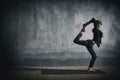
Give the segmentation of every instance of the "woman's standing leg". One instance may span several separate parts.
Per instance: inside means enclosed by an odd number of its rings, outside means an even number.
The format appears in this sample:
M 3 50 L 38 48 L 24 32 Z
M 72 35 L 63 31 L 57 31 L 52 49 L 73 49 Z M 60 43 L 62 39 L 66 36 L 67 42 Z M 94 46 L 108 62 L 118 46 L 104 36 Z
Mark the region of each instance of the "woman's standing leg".
M 93 48 L 89 48 L 87 47 L 88 50 L 92 57 L 92 58 L 89 65 L 89 69 L 92 68 L 93 68 L 95 61 L 97 57 L 95 52 Z

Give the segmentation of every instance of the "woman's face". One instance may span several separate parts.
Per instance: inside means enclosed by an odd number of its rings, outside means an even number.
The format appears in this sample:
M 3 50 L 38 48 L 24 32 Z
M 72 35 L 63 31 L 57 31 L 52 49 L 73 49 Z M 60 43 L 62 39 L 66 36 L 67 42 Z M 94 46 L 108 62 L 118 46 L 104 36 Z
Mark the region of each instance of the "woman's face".
M 98 25 L 98 29 L 100 29 L 102 25 L 102 24 L 99 23 Z

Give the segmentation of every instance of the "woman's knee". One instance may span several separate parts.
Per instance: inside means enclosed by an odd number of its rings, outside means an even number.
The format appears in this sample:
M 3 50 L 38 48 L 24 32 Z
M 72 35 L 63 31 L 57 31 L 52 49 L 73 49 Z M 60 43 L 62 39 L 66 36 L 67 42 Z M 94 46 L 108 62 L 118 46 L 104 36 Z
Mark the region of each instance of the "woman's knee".
M 78 43 L 78 40 L 74 39 L 73 41 L 74 43 Z
M 86 45 L 85 41 L 81 40 L 80 41 L 76 40 L 73 41 L 73 42 L 80 45 L 85 46 Z
M 97 59 L 97 55 L 96 54 L 91 57 L 95 60 Z

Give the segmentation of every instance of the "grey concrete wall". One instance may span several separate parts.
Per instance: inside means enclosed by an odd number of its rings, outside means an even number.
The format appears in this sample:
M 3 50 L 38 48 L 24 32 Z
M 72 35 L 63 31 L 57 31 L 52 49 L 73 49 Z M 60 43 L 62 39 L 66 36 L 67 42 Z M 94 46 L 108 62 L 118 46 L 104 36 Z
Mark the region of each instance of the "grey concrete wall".
M 6 48 L 7 46 L 8 53 L 7 51 L 8 55 L 10 52 L 10 58 L 14 58 L 14 62 L 15 62 L 29 58 L 30 59 L 54 59 L 60 60 L 75 59 L 81 59 L 90 58 L 90 56 L 86 48 L 82 46 L 73 43 L 73 40 L 80 31 L 82 27 L 83 23 L 84 23 L 94 17 L 95 18 L 101 20 L 103 24 L 101 31 L 103 31 L 104 36 L 103 34 L 102 44 L 100 48 L 97 48 L 97 46 L 94 46 L 94 48 L 98 56 L 98 57 L 105 58 L 109 58 L 120 57 L 119 48 L 120 39 L 119 34 L 120 30 L 119 21 L 119 15 L 118 4 L 115 2 L 107 2 L 98 0 L 98 1 L 93 0 L 91 1 L 87 0 L 75 1 L 66 0 L 59 1 L 56 0 L 52 1 L 14 1 L 9 3 L 3 2 L 7 4 L 3 6 L 4 8 L 2 9 L 3 13 L 0 13 L 4 16 L 1 16 L 3 24 L 1 25 L 3 26 L 1 30 L 2 38 L 2 47 Z M 85 40 L 88 39 L 92 39 L 92 32 L 93 24 L 90 24 L 86 29 L 86 31 L 81 39 Z M 55 62 L 54 65 L 56 64 Z

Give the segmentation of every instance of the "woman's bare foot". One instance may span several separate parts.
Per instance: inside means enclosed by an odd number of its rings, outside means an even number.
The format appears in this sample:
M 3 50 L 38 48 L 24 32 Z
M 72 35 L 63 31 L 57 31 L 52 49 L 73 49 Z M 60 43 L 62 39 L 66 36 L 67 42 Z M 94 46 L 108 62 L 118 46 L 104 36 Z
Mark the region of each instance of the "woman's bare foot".
M 95 72 L 95 69 L 92 68 L 88 68 L 88 72 Z
M 85 32 L 85 29 L 83 27 L 80 32 L 81 33 Z

